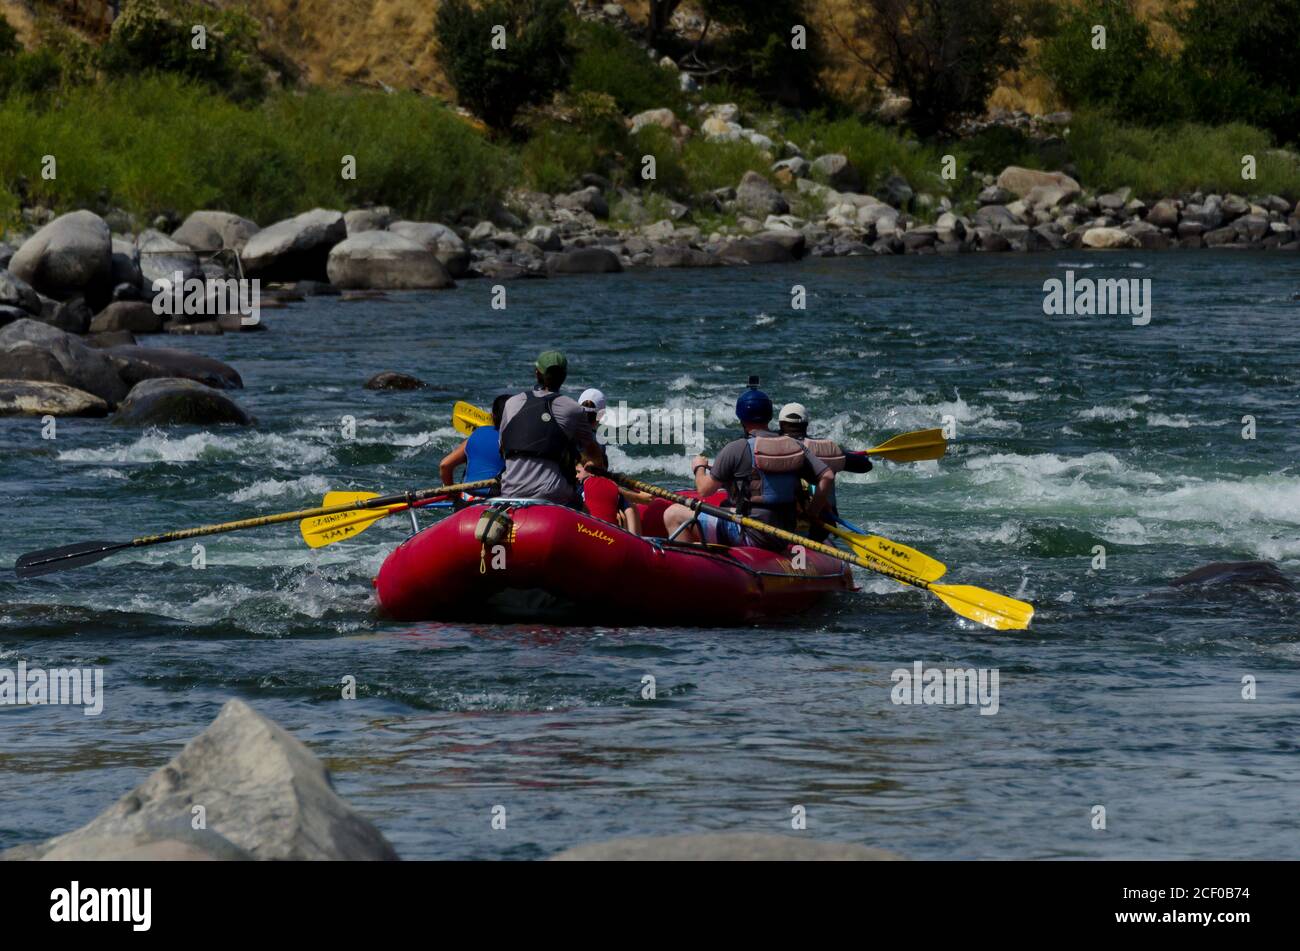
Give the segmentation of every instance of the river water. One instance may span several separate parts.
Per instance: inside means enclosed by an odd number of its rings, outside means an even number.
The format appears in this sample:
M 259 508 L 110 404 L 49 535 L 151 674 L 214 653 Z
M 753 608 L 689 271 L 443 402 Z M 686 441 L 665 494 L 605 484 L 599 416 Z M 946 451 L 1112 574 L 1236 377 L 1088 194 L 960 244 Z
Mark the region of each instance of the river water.
M 261 420 L 257 429 L 133 431 L 99 420 L 62 420 L 52 441 L 34 420 L 0 420 L 0 566 L 28 550 L 93 538 L 113 539 L 313 505 L 330 489 L 392 491 L 436 485 L 438 458 L 455 443 L 450 404 L 525 385 L 537 350 L 559 346 L 570 354 L 570 393 L 600 385 L 614 403 L 705 411 L 711 453 L 733 435 L 730 406 L 752 372 L 777 399 L 807 403 L 820 430 L 855 448 L 949 420 L 957 434 L 946 459 L 843 478 L 839 506 L 855 522 L 943 559 L 949 577 L 1034 601 L 1038 615 L 1027 633 L 976 629 L 922 594 L 864 572 L 859 590 L 801 618 L 749 629 L 392 623 L 375 615 L 370 581 L 386 553 L 405 536 L 405 519 L 389 518 L 352 542 L 310 552 L 291 525 L 207 538 L 202 571 L 189 545 L 154 547 L 25 583 L 0 573 L 0 666 L 103 666 L 106 706 L 98 718 L 64 706 L 0 707 L 0 848 L 43 839 L 83 824 L 176 753 L 232 697 L 241 697 L 304 740 L 332 769 L 338 789 L 409 858 L 543 858 L 577 843 L 619 836 L 712 831 L 787 832 L 802 805 L 809 836 L 872 844 L 915 858 L 1300 858 L 1300 594 L 1264 588 L 1172 589 L 1167 581 L 1209 561 L 1267 559 L 1300 576 L 1300 258 L 1266 253 L 1071 253 L 851 259 L 747 269 L 658 272 L 510 283 L 505 311 L 492 309 L 488 282 L 370 302 L 318 298 L 264 315 L 270 331 L 181 342 L 237 366 L 248 387 L 236 396 Z M 1152 318 L 1044 316 L 1043 281 L 1074 276 L 1150 279 Z M 999 709 L 891 703 L 892 671 L 923 665 L 996 669 Z M 681 447 L 633 446 L 613 450 L 615 467 L 669 485 L 685 484 L 689 467 Z M 431 388 L 411 393 L 367 392 L 363 381 L 386 368 L 418 374 Z M 807 289 L 807 309 L 791 309 L 792 286 Z M 341 700 L 341 681 L 357 678 L 357 699 Z M 642 699 L 644 675 L 655 677 L 656 699 Z

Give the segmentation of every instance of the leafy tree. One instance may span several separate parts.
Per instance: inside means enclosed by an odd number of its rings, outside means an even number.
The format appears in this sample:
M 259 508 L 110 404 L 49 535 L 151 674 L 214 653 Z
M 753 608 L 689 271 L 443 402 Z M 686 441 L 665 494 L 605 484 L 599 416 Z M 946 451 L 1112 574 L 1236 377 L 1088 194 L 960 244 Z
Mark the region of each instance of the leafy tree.
M 1245 121 L 1268 129 L 1282 142 L 1300 142 L 1300 0 L 1202 0 L 1173 19 L 1184 42 L 1181 62 L 1188 87 L 1188 100 L 1194 104 L 1199 118 L 1215 122 Z
M 526 105 L 542 102 L 567 84 L 573 55 L 567 37 L 567 4 L 562 0 L 491 0 L 476 9 L 468 0 L 443 0 L 436 15 L 435 33 L 442 52 L 442 63 L 460 102 L 496 131 L 510 130 L 519 111 Z M 504 28 L 505 48 L 495 48 L 493 41 L 497 26 Z
M 716 22 L 728 28 L 714 46 L 720 64 L 718 71 L 731 74 L 735 80 L 754 87 L 764 95 L 790 105 L 812 105 L 818 98 L 818 73 L 823 58 L 817 31 L 812 29 L 806 0 L 764 0 L 760 4 L 748 0 L 699 0 L 699 5 L 706 18 L 706 34 L 710 23 Z M 806 48 L 795 49 L 793 29 L 798 25 L 806 29 Z
M 12 56 L 21 50 L 21 46 L 18 40 L 16 31 L 2 14 L 0 14 L 0 58 Z
M 120 15 L 115 21 L 110 38 L 100 52 L 100 64 L 107 75 L 121 77 L 147 72 L 171 72 L 213 85 L 236 101 L 262 98 L 267 90 L 267 71 L 257 52 L 258 26 L 250 17 L 236 10 L 220 10 L 182 0 L 127 0 Z M 207 29 L 206 49 L 194 49 L 192 29 L 200 23 Z
M 1137 16 L 1134 0 L 1090 0 L 1062 17 L 1048 35 L 1039 53 L 1039 64 L 1063 99 L 1072 107 L 1091 106 L 1103 108 L 1120 118 L 1143 123 L 1157 124 L 1184 119 L 1188 108 L 1186 90 L 1178 63 L 1157 46 L 1147 23 Z M 1095 48 L 1097 26 L 1105 27 L 1105 49 Z
M 908 121 L 923 136 L 950 131 L 961 117 L 982 111 L 1002 72 L 1016 68 L 1024 55 L 1023 25 L 1017 18 L 1012 0 L 865 0 L 856 11 L 848 35 L 840 33 L 853 55 L 879 80 L 912 100 Z

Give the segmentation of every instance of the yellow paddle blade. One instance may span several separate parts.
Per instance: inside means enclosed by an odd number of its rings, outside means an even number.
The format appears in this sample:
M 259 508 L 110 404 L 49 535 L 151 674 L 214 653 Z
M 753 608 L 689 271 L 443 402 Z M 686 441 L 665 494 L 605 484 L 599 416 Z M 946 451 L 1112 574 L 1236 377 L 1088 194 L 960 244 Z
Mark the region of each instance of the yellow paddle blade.
M 939 459 L 945 454 L 947 442 L 940 427 L 926 430 L 900 434 L 873 448 L 866 450 L 868 454 L 881 456 L 894 462 L 913 462 Z
M 468 435 L 478 428 L 492 425 L 492 416 L 488 411 L 463 401 L 459 401 L 454 404 L 452 421 L 454 428 L 463 435 Z
M 359 509 L 305 519 L 300 522 L 301 535 L 311 548 L 320 548 L 359 534 L 372 524 L 404 506 L 395 508 Z M 336 491 L 325 494 L 322 508 L 361 502 L 380 497 L 375 492 L 350 492 Z
M 869 536 L 851 532 L 838 526 L 826 525 L 827 530 L 848 542 L 861 557 L 883 563 L 887 566 L 928 582 L 935 582 L 946 573 L 946 565 L 920 551 L 878 535 Z
M 1033 605 L 979 587 L 966 585 L 931 585 L 927 588 L 957 614 L 991 628 L 999 630 L 1027 629 L 1034 614 Z

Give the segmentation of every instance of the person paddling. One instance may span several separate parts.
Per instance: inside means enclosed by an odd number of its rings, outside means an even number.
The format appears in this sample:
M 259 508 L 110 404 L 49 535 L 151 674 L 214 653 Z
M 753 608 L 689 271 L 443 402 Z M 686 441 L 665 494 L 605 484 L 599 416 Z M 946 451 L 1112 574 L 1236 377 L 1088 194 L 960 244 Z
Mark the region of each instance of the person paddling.
M 495 478 L 501 474 L 504 468 L 504 463 L 499 450 L 499 431 L 503 409 L 510 394 L 502 394 L 495 398 L 492 405 L 492 425 L 479 427 L 455 449 L 446 455 L 440 463 L 440 476 L 443 485 L 450 485 L 457 482 L 455 471 L 461 464 L 466 466 L 465 472 L 459 481 L 470 482 Z M 472 495 L 486 497 L 495 493 L 494 486 L 473 491 Z
M 583 449 L 596 444 L 593 430 L 583 409 L 575 400 L 558 393 L 567 376 L 567 358 L 560 351 L 544 351 L 535 362 L 536 385 L 532 390 L 514 395 L 505 403 L 502 414 L 499 448 L 505 463 L 501 481 L 501 494 L 506 497 L 538 499 L 576 507 L 580 502 L 576 487 L 575 467 Z
M 595 475 L 588 466 L 608 469 L 608 459 L 602 447 L 590 445 L 583 453 L 576 471 L 579 490 L 585 510 L 595 517 L 619 526 L 635 536 L 641 534 L 641 522 L 636 506 L 629 503 L 623 496 L 617 483 L 607 477 Z
M 802 481 L 816 486 L 816 493 L 803 514 L 816 521 L 832 496 L 835 472 L 799 441 L 768 429 L 774 411 L 770 398 L 758 388 L 756 377 L 751 379 L 750 387 L 737 399 L 736 414 L 746 435 L 727 444 L 712 464 L 703 454 L 695 457 L 692 465 L 696 490 L 702 498 L 726 488 L 734 508 L 740 514 L 788 531 L 795 529 L 803 496 Z M 696 526 L 685 527 L 697 516 L 689 507 L 675 503 L 663 514 L 664 524 L 670 535 L 681 529 L 680 539 L 733 546 L 751 546 L 781 549 L 785 544 L 765 534 L 747 532 L 732 522 L 701 512 Z
M 792 402 L 784 405 L 778 416 L 779 431 L 798 440 L 806 446 L 819 458 L 837 472 L 868 473 L 873 467 L 870 458 L 865 452 L 845 450 L 836 442 L 828 438 L 813 438 L 808 436 L 810 416 L 803 403 Z

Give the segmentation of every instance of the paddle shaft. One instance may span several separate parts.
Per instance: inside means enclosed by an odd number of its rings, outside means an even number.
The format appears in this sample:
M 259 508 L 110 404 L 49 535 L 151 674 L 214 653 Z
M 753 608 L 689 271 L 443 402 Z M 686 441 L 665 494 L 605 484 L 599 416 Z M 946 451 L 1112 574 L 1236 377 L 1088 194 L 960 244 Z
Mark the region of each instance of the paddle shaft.
M 153 535 L 141 536 L 122 543 L 105 543 L 89 548 L 74 546 L 50 550 L 46 553 L 38 552 L 20 559 L 20 567 L 25 570 L 38 569 L 65 559 L 82 558 L 93 554 L 102 556 L 117 551 L 185 540 L 210 535 L 278 524 L 362 509 L 394 507 L 393 512 L 415 506 L 422 501 L 443 495 L 483 488 L 496 484 L 496 478 L 386 496 L 364 501 L 269 515 Z
M 588 466 L 591 470 L 629 487 L 688 507 L 697 512 L 701 512 L 731 521 L 744 527 L 835 558 L 891 578 L 902 583 L 926 590 L 930 589 L 930 582 L 878 564 L 873 564 L 859 556 L 768 524 L 707 503 L 702 500 L 686 497 L 654 485 L 616 473 L 606 471 L 594 466 Z

